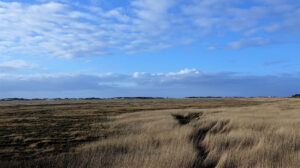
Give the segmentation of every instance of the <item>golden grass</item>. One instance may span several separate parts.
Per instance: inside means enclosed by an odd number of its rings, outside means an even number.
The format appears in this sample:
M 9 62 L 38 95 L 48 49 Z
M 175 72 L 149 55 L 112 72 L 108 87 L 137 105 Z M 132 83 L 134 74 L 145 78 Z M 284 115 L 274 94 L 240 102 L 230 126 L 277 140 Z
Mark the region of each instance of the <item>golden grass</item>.
M 61 152 L 50 151 L 56 154 L 51 156 L 41 157 L 35 160 L 29 159 L 22 161 L 13 156 L 12 160 L 2 157 L 3 165 L 10 167 L 76 167 L 80 168 L 87 167 L 96 168 L 100 167 L 149 168 L 169 167 L 176 168 L 190 167 L 217 168 L 295 168 L 300 167 L 300 99 L 274 98 L 268 99 L 254 98 L 252 99 L 177 99 L 145 100 L 108 100 L 80 103 L 76 102 L 60 105 L 52 105 L 46 104 L 42 106 L 23 104 L 22 108 L 14 106 L 3 106 L 0 114 L 5 117 L 0 119 L 0 129 L 5 125 L 13 126 L 15 118 L 31 120 L 38 119 L 39 114 L 35 113 L 29 116 L 17 116 L 23 111 L 40 111 L 40 108 L 55 109 L 48 118 L 55 116 L 64 117 L 67 123 L 71 123 L 72 130 L 62 129 L 62 133 L 69 135 L 76 134 L 85 123 L 90 129 L 84 129 L 80 137 L 93 136 L 98 137 L 90 141 L 83 141 L 72 146 Z M 12 143 L 10 147 L 1 145 L 0 152 L 4 153 L 17 152 Z M 12 130 L 10 136 L 18 140 L 24 138 L 24 133 L 15 134 Z M 69 136 L 59 139 L 66 144 L 75 137 Z M 39 154 L 39 149 L 33 144 L 32 149 Z M 106 117 L 106 120 L 97 120 L 99 116 Z M 10 113 L 14 113 L 13 117 L 8 117 Z M 26 122 L 21 122 L 20 125 L 26 125 Z M 53 145 L 46 146 L 51 149 Z M 31 148 L 26 146 L 26 150 Z
M 214 166 L 219 168 L 234 167 L 286 167 L 284 168 L 300 167 L 300 113 L 299 109 L 300 105 L 300 101 L 288 100 L 284 100 L 276 103 L 268 103 L 258 106 L 234 108 L 223 108 L 220 113 L 213 115 L 209 115 L 200 123 L 217 123 L 212 127 L 211 127 L 205 138 L 200 144 L 209 152 L 203 164 L 205 165 L 214 164 Z M 199 124 L 198 129 L 202 129 L 203 125 Z M 289 108 L 286 108 L 288 104 Z

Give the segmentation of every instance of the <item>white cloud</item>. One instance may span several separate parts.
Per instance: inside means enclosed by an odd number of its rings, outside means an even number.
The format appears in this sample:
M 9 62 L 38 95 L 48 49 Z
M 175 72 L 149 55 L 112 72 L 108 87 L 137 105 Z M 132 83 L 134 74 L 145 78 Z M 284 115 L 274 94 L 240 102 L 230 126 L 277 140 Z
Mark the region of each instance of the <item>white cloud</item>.
M 244 39 L 237 41 L 231 42 L 228 44 L 228 48 L 231 49 L 235 49 L 235 50 L 251 47 L 257 47 L 267 45 L 271 43 L 271 40 L 263 38 L 252 38 L 250 39 Z
M 133 72 L 133 76 L 132 74 L 133 78 L 138 78 L 145 75 L 146 74 L 148 73 L 142 72 L 135 72 L 134 74 Z
M 160 34 L 160 31 L 164 31 L 164 30 L 169 28 L 170 24 L 168 19 L 170 19 L 170 14 L 169 16 L 168 10 L 173 6 L 174 2 L 173 0 L 135 0 L 131 3 L 135 8 L 134 7 L 134 11 L 137 16 L 137 18 L 133 21 L 143 30 L 147 29 L 145 30 L 151 31 L 146 33 L 156 34 Z
M 6 72 L 7 71 L 26 70 L 34 70 L 39 68 L 39 66 L 33 63 L 29 63 L 23 60 L 12 60 L 10 61 L 0 62 L 0 72 L 2 71 Z
M 0 51 L 0 55 L 15 53 L 28 53 L 38 55 L 46 55 L 67 58 L 93 56 L 110 55 L 109 49 L 117 48 L 132 53 L 142 51 L 149 51 L 169 47 L 174 44 L 170 42 L 167 30 L 169 26 L 167 14 L 167 8 L 169 8 L 169 0 L 164 0 L 159 2 L 145 1 L 132 1 L 131 12 L 127 12 L 122 8 L 117 8 L 106 11 L 98 7 L 84 6 L 79 6 L 73 7 L 72 4 L 56 2 L 47 2 L 35 4 L 30 4 L 11 2 L 0 2 L 0 48 L 4 49 Z
M 27 54 L 44 55 L 67 58 L 93 56 L 109 55 L 112 49 L 119 49 L 128 53 L 145 52 L 171 47 L 177 45 L 186 43 L 186 41 L 199 41 L 204 35 L 211 35 L 224 34 L 228 31 L 241 33 L 253 39 L 260 33 L 264 33 L 271 34 L 280 32 L 289 34 L 292 33 L 299 33 L 300 18 L 299 1 L 293 0 L 273 1 L 265 0 L 261 1 L 255 0 L 244 2 L 233 0 L 214 0 L 190 1 L 186 2 L 171 0 L 134 0 L 128 6 L 118 7 L 106 10 L 93 6 L 86 6 L 77 2 L 72 2 L 63 0 L 53 1 L 46 1 L 42 0 L 37 3 L 13 2 L 0 1 L 0 55 Z
M 185 69 L 178 72 L 162 73 L 157 73 L 153 74 L 147 73 L 121 74 L 82 74 L 78 73 L 64 74 L 52 74 L 24 75 L 0 74 L 0 98 L 9 97 L 107 97 L 130 96 L 151 96 L 174 97 L 197 96 L 288 96 L 299 92 L 300 76 L 296 74 L 272 76 L 268 75 L 262 76 L 240 75 L 230 72 L 204 72 L 194 69 Z
M 214 27 L 225 27 L 229 28 L 234 31 L 246 31 L 257 27 L 261 27 L 265 28 L 275 23 L 281 25 L 287 25 L 291 28 L 299 24 L 299 20 L 295 20 L 299 14 L 299 7 L 300 3 L 296 0 L 277 0 L 279 1 L 259 0 L 242 1 L 232 0 L 206 0 L 198 1 L 194 0 L 190 4 L 183 7 L 183 11 L 186 15 L 191 16 L 194 24 L 205 28 L 213 26 Z M 265 29 L 261 29 L 262 32 Z
M 186 68 L 182 70 L 181 70 L 178 72 L 171 72 L 166 75 L 171 76 L 177 76 L 180 75 L 178 76 L 185 75 L 189 75 L 200 74 L 200 71 L 199 71 L 195 69 L 190 69 Z

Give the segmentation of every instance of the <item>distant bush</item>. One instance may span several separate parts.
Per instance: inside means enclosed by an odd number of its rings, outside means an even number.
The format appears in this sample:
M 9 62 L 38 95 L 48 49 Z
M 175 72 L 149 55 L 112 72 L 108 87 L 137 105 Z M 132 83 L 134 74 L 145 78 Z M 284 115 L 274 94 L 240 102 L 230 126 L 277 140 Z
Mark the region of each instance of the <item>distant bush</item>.
M 295 98 L 300 98 L 300 94 L 296 94 L 291 97 Z

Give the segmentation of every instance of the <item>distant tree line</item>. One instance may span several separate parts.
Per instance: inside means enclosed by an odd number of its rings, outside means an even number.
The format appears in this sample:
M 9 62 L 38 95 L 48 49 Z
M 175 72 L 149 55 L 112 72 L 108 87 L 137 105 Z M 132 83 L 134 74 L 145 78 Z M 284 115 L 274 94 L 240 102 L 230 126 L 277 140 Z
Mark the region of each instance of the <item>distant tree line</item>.
M 111 99 L 164 99 L 164 97 L 121 97 L 105 98 L 89 97 L 87 98 L 35 98 L 31 99 L 21 98 L 6 98 L 0 99 L 0 101 L 22 101 L 39 100 L 94 100 Z
M 0 99 L 0 101 L 22 101 L 39 100 L 94 100 L 111 99 L 168 99 L 168 97 L 121 97 L 105 98 L 89 97 L 87 98 L 35 98 L 31 99 L 21 98 L 6 98 Z M 186 98 L 190 99 L 197 98 L 226 98 L 226 97 L 216 96 L 192 96 L 188 97 L 183 97 Z M 295 94 L 290 97 L 294 98 L 300 98 L 300 94 Z M 240 97 L 234 96 L 236 97 L 227 97 L 228 98 L 242 98 Z M 264 96 L 258 96 L 261 97 L 266 97 Z M 267 96 L 270 97 L 272 96 Z M 249 98 L 251 98 L 250 96 Z
M 300 98 L 300 94 L 296 94 L 291 97 L 295 98 Z

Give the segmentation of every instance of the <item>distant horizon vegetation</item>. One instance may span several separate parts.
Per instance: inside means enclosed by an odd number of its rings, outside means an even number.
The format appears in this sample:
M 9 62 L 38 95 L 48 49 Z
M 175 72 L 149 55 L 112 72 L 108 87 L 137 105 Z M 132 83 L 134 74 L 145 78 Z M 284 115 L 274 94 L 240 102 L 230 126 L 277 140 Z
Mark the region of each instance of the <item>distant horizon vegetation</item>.
M 174 99 L 191 98 L 189 99 L 198 98 L 273 98 L 271 97 L 278 98 L 300 98 L 300 94 L 295 94 L 288 97 L 284 96 L 196 96 L 178 97 L 153 97 L 149 96 L 141 97 L 140 96 L 134 97 L 136 96 L 128 97 L 82 97 L 74 98 L 70 97 L 66 97 L 62 98 L 63 97 L 49 98 L 27 98 L 15 97 L 1 98 L 0 101 L 9 101 L 22 100 L 26 101 L 33 100 L 92 100 L 111 99 Z

